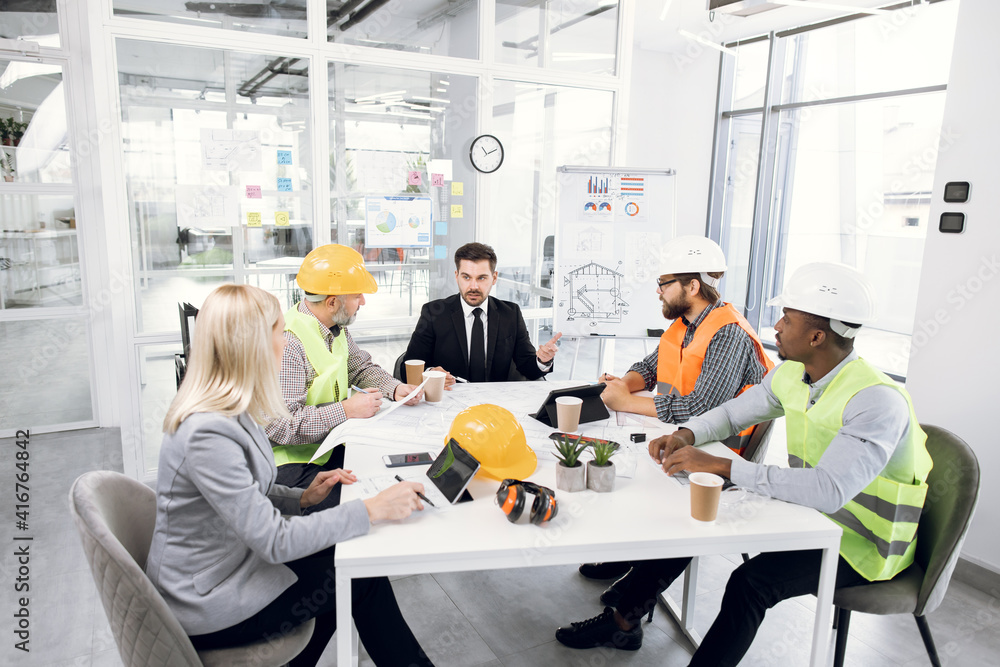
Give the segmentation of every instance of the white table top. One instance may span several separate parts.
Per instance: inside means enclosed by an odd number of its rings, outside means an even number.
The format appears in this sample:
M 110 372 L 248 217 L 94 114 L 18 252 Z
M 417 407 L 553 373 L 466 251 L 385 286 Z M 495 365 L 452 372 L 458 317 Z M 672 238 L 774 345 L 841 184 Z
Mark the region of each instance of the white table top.
M 755 496 L 721 507 L 716 524 L 705 525 L 690 518 L 689 489 L 666 475 L 645 453 L 646 443 L 625 446 L 638 450 L 633 478 L 617 477 L 615 491 L 601 495 L 589 490 L 572 494 L 555 489 L 555 464 L 546 435 L 554 429 L 537 422 L 524 414 L 537 408 L 549 390 L 580 383 L 529 382 L 457 385 L 441 403 L 402 406 L 386 419 L 373 423 L 370 435 L 362 433 L 363 443 L 348 443 L 345 465 L 361 478 L 397 474 L 409 479 L 424 475 L 427 466 L 389 469 L 383 465 L 382 455 L 428 450 L 437 455 L 454 414 L 465 406 L 489 401 L 510 408 L 525 427 L 529 445 L 538 452 L 539 464 L 530 480 L 556 490 L 560 514 L 541 528 L 527 524 L 527 510 L 518 524 L 511 524 L 494 503 L 498 482 L 478 475 L 468 488 L 475 500 L 440 511 L 430 507 L 402 521 L 375 524 L 367 536 L 337 544 L 337 568 L 349 571 L 351 577 L 532 566 L 593 561 L 828 547 L 839 538 L 840 528 L 813 509 Z M 582 425 L 583 434 L 607 437 L 615 428 L 614 414 L 609 422 Z M 676 427 L 661 424 L 654 429 L 628 426 L 627 430 L 648 432 L 649 439 Z M 342 503 L 360 496 L 361 483 L 343 488 Z M 736 456 L 717 442 L 709 446 L 714 454 Z

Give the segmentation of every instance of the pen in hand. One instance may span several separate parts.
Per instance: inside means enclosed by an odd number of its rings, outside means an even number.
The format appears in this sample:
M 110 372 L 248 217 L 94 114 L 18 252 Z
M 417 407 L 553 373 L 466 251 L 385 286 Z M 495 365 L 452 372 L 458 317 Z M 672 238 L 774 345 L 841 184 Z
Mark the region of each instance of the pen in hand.
M 431 501 L 423 494 L 419 492 L 415 492 L 421 500 L 427 503 L 433 507 L 437 506 Z M 400 482 L 406 481 L 398 475 L 395 475 L 395 479 Z
M 453 376 L 457 382 L 466 383 L 468 383 L 468 380 L 458 376 Z

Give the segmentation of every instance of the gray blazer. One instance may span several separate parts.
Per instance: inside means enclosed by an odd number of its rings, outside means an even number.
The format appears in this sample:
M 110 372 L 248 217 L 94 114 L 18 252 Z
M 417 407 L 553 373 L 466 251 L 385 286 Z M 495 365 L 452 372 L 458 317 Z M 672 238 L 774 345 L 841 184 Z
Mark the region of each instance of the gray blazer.
M 214 413 L 196 413 L 185 419 L 175 433 L 164 435 L 160 453 L 156 491 L 157 511 L 146 571 L 188 635 L 205 634 L 227 628 L 256 614 L 298 579 L 284 563 L 313 554 L 338 542 L 368 533 L 370 525 L 365 505 L 359 500 L 301 517 L 299 503 L 303 490 L 275 484 L 276 472 L 271 447 L 261 428 L 245 413 L 233 418 Z

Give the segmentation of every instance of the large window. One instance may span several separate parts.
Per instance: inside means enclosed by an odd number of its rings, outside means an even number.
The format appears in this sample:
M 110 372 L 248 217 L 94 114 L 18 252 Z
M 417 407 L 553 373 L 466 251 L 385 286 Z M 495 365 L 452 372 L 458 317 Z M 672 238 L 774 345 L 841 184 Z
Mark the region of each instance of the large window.
M 738 57 L 724 59 L 710 233 L 720 238 L 730 263 L 723 286 L 725 298 L 742 307 L 765 340 L 773 339 L 773 324 L 781 314 L 765 305 L 797 267 L 812 261 L 838 261 L 859 269 L 874 283 L 879 299 L 879 320 L 863 329 L 856 342 L 860 352 L 887 372 L 905 376 L 916 303 L 916 292 L 929 218 L 930 192 L 938 152 L 947 149 L 948 138 L 940 127 L 958 2 L 942 2 L 909 9 L 895 17 L 868 17 L 821 28 L 797 30 L 737 47 Z

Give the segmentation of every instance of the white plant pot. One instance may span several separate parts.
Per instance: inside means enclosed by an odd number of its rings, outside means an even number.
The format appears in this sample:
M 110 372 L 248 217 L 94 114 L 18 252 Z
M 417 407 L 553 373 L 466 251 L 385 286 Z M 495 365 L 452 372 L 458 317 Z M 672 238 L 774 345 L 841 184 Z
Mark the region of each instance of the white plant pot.
M 557 462 L 556 471 L 556 488 L 563 491 L 572 492 L 584 491 L 587 487 L 586 478 L 586 467 L 581 462 L 575 467 L 567 467 L 561 462 Z
M 610 492 L 614 490 L 616 474 L 613 462 L 609 462 L 607 466 L 597 466 L 591 460 L 587 465 L 588 469 L 587 476 L 587 488 L 600 493 Z

